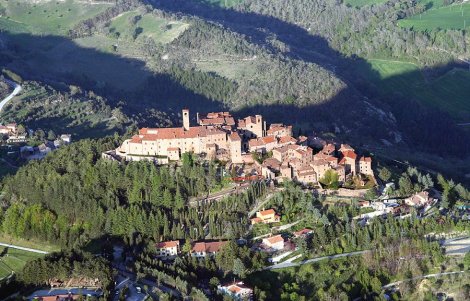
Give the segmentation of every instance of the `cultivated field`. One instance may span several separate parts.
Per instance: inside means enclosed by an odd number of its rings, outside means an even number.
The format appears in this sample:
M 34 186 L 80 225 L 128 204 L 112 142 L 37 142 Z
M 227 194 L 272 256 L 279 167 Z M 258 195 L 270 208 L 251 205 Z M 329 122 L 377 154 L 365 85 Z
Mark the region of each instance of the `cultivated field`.
M 407 28 L 411 28 L 422 31 L 438 29 L 464 29 L 470 27 L 470 3 L 466 3 L 461 5 L 457 4 L 448 6 L 439 7 L 439 2 L 436 2 L 434 8 L 427 10 L 421 14 L 405 19 L 398 21 L 399 26 Z
M 25 0 L 0 0 L 0 12 L 2 9 L 6 12 L 0 18 L 0 28 L 4 29 L 11 32 L 28 32 L 36 34 L 43 34 L 45 33 L 63 35 L 81 20 L 88 19 L 101 12 L 114 4 L 104 3 L 89 3 L 72 0 L 60 1 L 43 1 L 35 3 Z
M 451 70 L 442 76 L 432 81 L 426 81 L 418 66 L 412 63 L 388 60 L 371 59 L 367 61 L 369 66 L 362 66 L 358 70 L 365 78 L 375 83 L 382 92 L 389 94 L 400 94 L 403 96 L 410 96 L 430 105 L 437 107 L 447 112 L 457 120 L 463 122 L 470 119 L 470 88 L 468 84 L 470 80 L 470 73 L 462 69 L 455 69 Z

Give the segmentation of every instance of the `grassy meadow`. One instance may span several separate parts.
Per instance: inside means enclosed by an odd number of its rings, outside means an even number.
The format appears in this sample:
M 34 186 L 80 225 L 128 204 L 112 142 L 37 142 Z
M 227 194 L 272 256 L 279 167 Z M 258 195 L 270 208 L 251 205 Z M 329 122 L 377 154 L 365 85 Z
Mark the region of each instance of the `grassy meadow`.
M 444 6 L 439 5 L 439 2 L 433 3 L 431 8 L 420 14 L 398 21 L 399 26 L 406 28 L 411 28 L 415 30 L 424 31 L 439 29 L 465 29 L 470 27 L 470 3 L 459 4 Z
M 0 279 L 6 277 L 12 273 L 12 272 L 17 273 L 21 271 L 27 262 L 44 256 L 44 255 L 37 253 L 30 252 L 16 249 L 3 247 L 0 246 Z
M 3 8 L 5 14 L 0 17 L 0 28 L 4 29 L 11 32 L 27 32 L 35 34 L 48 34 L 65 35 L 67 31 L 82 20 L 90 18 L 96 15 L 113 5 L 109 3 L 86 3 L 73 0 L 57 1 L 44 1 L 33 3 L 26 0 L 0 0 L 0 9 Z
M 425 79 L 418 66 L 412 63 L 388 60 L 371 59 L 367 61 L 368 65 L 359 67 L 358 71 L 364 78 L 373 82 L 383 93 L 392 94 L 400 94 L 404 96 L 411 96 L 426 104 L 434 106 L 449 113 L 457 121 L 462 121 L 470 120 L 470 87 L 467 82 L 470 82 L 470 72 L 462 69 L 453 69 L 436 79 L 429 81 Z
M 158 17 L 154 15 L 145 13 L 145 14 L 140 13 L 138 9 L 133 11 L 127 12 L 113 19 L 109 27 L 110 32 L 120 40 L 129 40 L 137 42 L 141 42 L 146 38 L 152 38 L 155 42 L 165 44 L 172 41 L 188 28 L 189 24 L 176 21 L 171 21 Z

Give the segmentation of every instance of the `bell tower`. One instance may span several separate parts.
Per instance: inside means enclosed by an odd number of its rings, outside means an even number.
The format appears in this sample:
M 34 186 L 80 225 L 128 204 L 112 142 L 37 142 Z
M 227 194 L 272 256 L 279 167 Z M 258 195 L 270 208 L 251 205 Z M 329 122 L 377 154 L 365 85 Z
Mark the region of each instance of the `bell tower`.
M 183 109 L 182 112 L 183 126 L 184 130 L 188 131 L 190 126 L 189 117 L 189 110 L 187 109 Z

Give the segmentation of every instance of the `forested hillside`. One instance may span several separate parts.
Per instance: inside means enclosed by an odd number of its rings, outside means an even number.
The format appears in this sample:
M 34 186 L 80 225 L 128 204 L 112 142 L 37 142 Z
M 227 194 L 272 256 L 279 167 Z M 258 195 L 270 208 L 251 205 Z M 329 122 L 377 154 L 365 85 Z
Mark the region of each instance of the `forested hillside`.
M 64 93 L 71 84 L 101 96 L 110 110 L 118 109 L 129 121 L 140 126 L 177 124 L 181 107 L 187 107 L 193 111 L 232 110 L 237 116 L 259 112 L 272 122 L 294 123 L 297 131 L 310 133 L 313 129 L 322 134 L 333 135 L 381 150 L 383 145 L 394 145 L 399 152 L 384 151 L 386 155 L 411 157 L 417 150 L 430 168 L 440 170 L 443 165 L 427 154 L 460 157 L 459 167 L 470 166 L 468 138 L 469 132 L 464 125 L 470 119 L 469 100 L 470 90 L 464 82 L 469 76 L 461 61 L 468 53 L 466 32 L 462 30 L 438 30 L 419 31 L 398 24 L 400 20 L 416 16 L 428 8 L 423 3 L 400 0 L 367 2 L 360 5 L 322 0 L 294 0 L 196 1 L 120 0 L 115 3 L 103 1 L 96 10 L 90 11 L 87 5 L 56 3 L 44 1 L 32 5 L 22 0 L 16 0 L 31 17 L 27 18 L 9 1 L 2 2 L 0 64 L 29 80 L 34 80 Z M 18 118 L 18 107 L 9 106 L 5 114 L 10 118 Z M 57 29 L 42 23 L 44 16 L 55 24 L 66 19 Z M 37 112 L 23 112 L 21 120 L 32 120 Z M 13 22 L 28 24 L 19 30 L 14 30 Z M 44 121 L 53 121 L 51 113 Z M 91 124 L 90 128 L 100 128 L 99 124 Z
M 2 231 L 15 237 L 34 238 L 57 243 L 65 247 L 82 246 L 92 238 L 97 238 L 105 234 L 128 237 L 132 239 L 135 232 L 158 241 L 164 239 L 201 239 L 208 235 L 213 238 L 236 238 L 242 236 L 248 226 L 246 211 L 253 203 L 256 196 L 264 192 L 264 186 L 255 187 L 240 195 L 235 195 L 222 202 L 198 206 L 188 206 L 189 197 L 203 195 L 209 191 L 216 191 L 226 185 L 226 179 L 221 177 L 219 168 L 214 162 L 205 167 L 188 155 L 184 158 L 182 169 L 175 166 L 157 167 L 147 162 L 135 162 L 127 164 L 121 164 L 100 159 L 101 152 L 116 147 L 119 140 L 106 139 L 96 141 L 84 140 L 59 150 L 40 162 L 32 162 L 18 171 L 15 176 L 6 178 L 2 188 L 4 200 L 17 200 L 0 217 Z M 202 229 L 208 223 L 208 229 Z

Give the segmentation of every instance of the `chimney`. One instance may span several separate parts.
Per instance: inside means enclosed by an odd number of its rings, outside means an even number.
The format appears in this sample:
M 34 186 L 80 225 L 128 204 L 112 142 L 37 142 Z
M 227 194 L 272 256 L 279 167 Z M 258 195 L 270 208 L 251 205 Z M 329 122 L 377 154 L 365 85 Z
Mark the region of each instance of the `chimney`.
M 189 111 L 188 109 L 184 109 L 182 110 L 183 126 L 184 130 L 188 131 L 190 126 L 189 117 Z
M 197 117 L 196 115 L 197 119 L 197 123 L 199 126 L 200 121 L 199 116 L 199 112 L 197 112 Z

